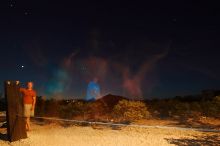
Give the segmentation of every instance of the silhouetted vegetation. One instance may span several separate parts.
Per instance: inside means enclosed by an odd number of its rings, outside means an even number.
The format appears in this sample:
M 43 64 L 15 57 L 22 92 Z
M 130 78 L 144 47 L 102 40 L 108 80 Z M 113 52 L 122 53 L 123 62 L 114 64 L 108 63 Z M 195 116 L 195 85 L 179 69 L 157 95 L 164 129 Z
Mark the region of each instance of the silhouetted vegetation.
M 123 100 L 119 101 L 119 103 L 115 105 L 113 111 L 113 115 L 117 118 L 123 118 L 125 120 L 136 120 L 146 118 L 148 118 L 150 115 L 145 104 L 143 102 L 139 101 L 132 101 L 126 100 Z
M 36 116 L 45 116 L 67 118 L 71 119 L 76 118 L 87 120 L 101 120 L 105 119 L 109 120 L 122 119 L 128 119 L 132 120 L 145 118 L 149 118 L 149 115 L 154 118 L 161 118 L 159 119 L 168 118 L 174 118 L 178 119 L 191 118 L 198 119 L 202 117 L 209 117 L 220 118 L 220 90 L 204 90 L 200 95 L 190 96 L 178 96 L 173 98 L 161 99 L 157 99 L 141 101 L 133 101 L 121 96 L 107 95 L 100 99 L 96 101 L 92 102 L 86 102 L 83 100 L 78 100 L 74 99 L 64 100 L 46 99 L 45 97 L 37 97 L 36 109 L 35 110 Z M 0 97 L 0 110 L 5 112 L 6 106 L 5 99 Z
M 178 97 L 166 99 L 157 99 L 151 100 L 146 101 L 147 106 L 148 104 L 149 109 L 154 116 L 161 117 L 175 117 L 173 116 L 192 117 L 204 116 L 211 117 L 220 118 L 220 96 L 219 91 L 212 91 L 212 92 L 208 90 L 207 92 L 203 91 L 201 95 L 192 96 Z
M 158 99 L 142 101 L 135 101 L 129 100 L 124 97 L 111 95 L 104 96 L 104 97 L 96 101 L 92 102 L 86 102 L 82 100 L 57 100 L 53 99 L 47 100 L 41 97 L 38 97 L 36 109 L 36 116 L 56 116 L 64 118 L 69 118 L 71 119 L 77 117 L 83 118 L 85 120 L 94 119 L 99 120 L 103 118 L 108 119 L 114 119 L 114 118 L 131 120 L 147 118 L 150 114 L 155 118 L 190 118 L 190 117 L 194 118 L 205 117 L 203 116 L 211 117 L 220 118 L 220 96 L 218 91 L 203 91 L 201 95 L 180 97 L 181 96 L 167 99 Z
M 0 98 L 0 111 L 6 111 L 6 103 L 5 98 Z
M 220 135 L 218 134 L 214 134 L 216 135 L 198 136 L 194 136 L 194 138 L 189 138 L 173 139 L 175 138 L 167 139 L 167 140 L 170 144 L 174 144 L 180 146 L 180 145 L 183 146 L 199 146 L 203 145 L 216 146 L 220 144 Z

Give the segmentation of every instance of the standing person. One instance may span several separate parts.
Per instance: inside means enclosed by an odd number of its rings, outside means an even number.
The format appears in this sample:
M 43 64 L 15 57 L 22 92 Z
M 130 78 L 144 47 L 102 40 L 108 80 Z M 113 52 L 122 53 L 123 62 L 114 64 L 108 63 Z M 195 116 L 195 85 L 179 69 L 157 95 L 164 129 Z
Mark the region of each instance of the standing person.
M 100 98 L 100 87 L 98 83 L 98 78 L 94 78 L 93 81 L 89 82 L 87 89 L 86 101 L 95 101 L 99 96 Z
M 26 130 L 29 131 L 30 129 L 30 117 L 33 117 L 34 116 L 34 112 L 36 100 L 36 92 L 37 91 L 33 90 L 33 82 L 27 82 L 27 88 L 20 88 L 20 92 L 22 93 L 24 108 L 24 114 L 26 126 Z

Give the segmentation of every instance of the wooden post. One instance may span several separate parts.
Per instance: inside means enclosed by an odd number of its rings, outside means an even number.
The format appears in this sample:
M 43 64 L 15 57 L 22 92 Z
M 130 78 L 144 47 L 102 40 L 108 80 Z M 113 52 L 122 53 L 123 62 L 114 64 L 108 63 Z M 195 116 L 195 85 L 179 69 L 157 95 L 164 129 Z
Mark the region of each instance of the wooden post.
M 7 126 L 7 131 L 8 139 L 10 142 L 18 140 L 25 138 L 27 138 L 27 134 L 25 126 L 25 119 L 21 116 L 23 116 L 23 103 L 20 91 L 19 81 L 6 81 L 5 84 L 5 95 L 7 108 L 6 112 Z

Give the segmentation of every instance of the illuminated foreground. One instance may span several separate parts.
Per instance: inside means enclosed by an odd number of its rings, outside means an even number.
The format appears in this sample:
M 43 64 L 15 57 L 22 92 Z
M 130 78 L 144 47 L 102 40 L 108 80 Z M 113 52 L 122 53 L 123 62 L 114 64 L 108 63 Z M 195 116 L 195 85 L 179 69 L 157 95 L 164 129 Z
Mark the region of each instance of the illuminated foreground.
M 115 130 L 109 127 L 95 127 L 69 126 L 68 127 L 57 124 L 42 125 L 36 124 L 32 124 L 32 131 L 28 132 L 28 136 L 29 138 L 18 141 L 11 143 L 0 139 L 0 145 L 3 146 L 13 145 L 14 146 L 21 146 L 19 145 L 26 146 L 40 146 L 38 145 L 45 146 L 91 146 L 134 146 L 139 145 L 137 146 L 156 145 L 154 146 L 163 145 L 209 145 L 215 145 L 220 142 L 220 134 L 211 132 L 202 132 L 190 130 L 165 129 L 151 128 L 136 128 L 126 127 L 119 129 Z

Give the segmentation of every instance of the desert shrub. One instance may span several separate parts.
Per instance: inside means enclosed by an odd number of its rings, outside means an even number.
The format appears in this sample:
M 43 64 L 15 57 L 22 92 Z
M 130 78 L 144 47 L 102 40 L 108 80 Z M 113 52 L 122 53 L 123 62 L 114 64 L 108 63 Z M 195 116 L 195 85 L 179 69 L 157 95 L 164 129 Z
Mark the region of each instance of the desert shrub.
M 190 110 L 196 112 L 202 112 L 202 109 L 200 104 L 198 103 L 200 102 L 193 102 L 191 103 L 190 104 Z
M 37 97 L 36 106 L 34 107 L 36 107 L 35 111 L 35 115 L 38 116 L 44 116 L 45 114 L 45 104 L 46 100 L 41 97 Z
M 79 101 L 75 101 L 77 102 L 69 103 L 65 105 L 60 106 L 59 111 L 59 113 L 60 117 L 65 118 L 69 118 L 69 119 L 73 118 L 73 116 L 81 115 L 81 114 L 83 115 L 86 109 L 86 105 L 83 102 Z
M 97 114 L 102 111 L 102 105 L 99 103 L 93 102 L 89 102 L 91 103 L 87 103 L 87 109 L 86 113 L 89 114 Z
M 146 106 L 143 102 L 139 101 L 135 101 L 121 100 L 118 104 L 114 106 L 113 111 L 113 115 L 114 115 L 118 118 L 122 118 L 126 120 L 136 120 L 146 118 L 150 115 Z
M 218 98 L 217 100 L 215 99 L 212 101 L 205 101 L 201 102 L 201 106 L 204 114 L 205 116 L 218 117 L 219 117 L 220 109 L 220 107 L 218 103 Z
M 160 117 L 168 117 L 173 116 L 186 114 L 189 110 L 190 108 L 188 103 L 186 102 L 182 102 L 177 99 L 162 99 L 160 100 L 156 103 L 154 104 L 156 105 L 154 110 L 158 111 L 160 113 Z
M 213 98 L 213 102 L 220 107 L 220 96 L 216 96 Z
M 45 109 L 44 113 L 45 111 L 45 116 L 56 116 L 54 117 L 59 116 L 59 110 L 60 106 L 58 101 L 54 99 L 48 99 L 50 100 L 46 100 L 44 106 L 45 104 L 44 111 Z
M 156 101 L 158 102 L 154 104 L 156 105 L 154 110 L 156 110 L 160 113 L 159 116 L 161 118 L 165 118 L 176 115 L 176 114 L 181 113 L 180 110 L 182 110 L 182 106 L 180 102 L 181 101 L 179 101 L 175 99 L 162 99 L 158 101 Z
M 60 108 L 60 117 L 65 118 L 71 119 L 72 118 L 83 118 L 85 120 L 102 120 L 110 115 L 108 109 L 103 103 L 99 101 L 91 102 L 85 102 L 77 101 L 75 102 L 74 102 L 62 105 Z
M 160 100 L 159 100 L 155 103 L 154 110 L 158 111 L 160 113 L 159 116 L 161 118 L 166 118 L 170 116 L 174 116 L 172 115 L 176 114 L 177 110 L 178 109 L 180 108 L 175 106 L 178 105 L 179 105 L 179 101 L 175 99 L 162 99 Z
M 195 102 L 189 103 L 190 109 L 190 115 L 189 116 L 193 118 L 199 118 L 202 114 L 203 110 L 202 112 L 202 108 L 199 102 L 197 101 L 193 101 Z
M 85 114 L 88 120 L 103 120 L 104 117 L 109 116 L 108 108 L 101 102 L 97 101 L 96 102 L 92 102 L 86 103 L 86 110 Z
M 190 108 L 189 104 L 186 102 L 175 102 L 177 103 L 173 105 L 175 110 L 174 113 L 174 114 L 179 115 L 185 115 L 189 114 Z

